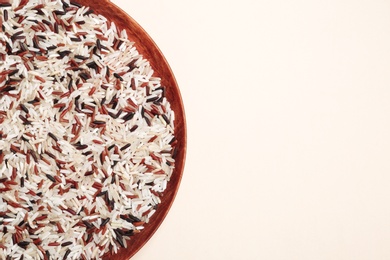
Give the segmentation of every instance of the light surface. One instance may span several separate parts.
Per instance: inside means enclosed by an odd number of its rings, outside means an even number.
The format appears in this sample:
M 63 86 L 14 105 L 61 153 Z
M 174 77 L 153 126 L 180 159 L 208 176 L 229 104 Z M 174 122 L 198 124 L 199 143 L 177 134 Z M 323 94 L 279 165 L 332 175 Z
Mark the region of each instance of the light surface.
M 286 0 L 197 1 L 177 0 L 112 0 L 132 16 L 152 37 L 165 55 L 173 70 L 180 86 L 186 110 L 188 127 L 188 155 L 182 183 L 172 208 L 159 230 L 133 259 L 186 260 L 258 260 L 390 260 L 390 2 L 375 0 L 290 1 Z

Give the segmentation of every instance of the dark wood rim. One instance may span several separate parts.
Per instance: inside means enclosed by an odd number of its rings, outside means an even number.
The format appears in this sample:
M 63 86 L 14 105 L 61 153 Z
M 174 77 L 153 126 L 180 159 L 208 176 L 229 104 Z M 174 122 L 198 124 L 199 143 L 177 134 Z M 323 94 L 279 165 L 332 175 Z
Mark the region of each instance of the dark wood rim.
M 130 40 L 134 41 L 137 49 L 151 64 L 157 76 L 161 77 L 161 82 L 166 88 L 166 95 L 175 114 L 175 135 L 178 142 L 177 147 L 178 151 L 176 159 L 175 168 L 171 179 L 166 190 L 161 198 L 162 202 L 158 207 L 157 211 L 151 219 L 150 223 L 146 224 L 144 230 L 133 237 L 128 244 L 127 249 L 121 249 L 116 255 L 107 254 L 103 259 L 110 259 L 125 260 L 130 258 L 136 254 L 154 234 L 165 218 L 173 202 L 178 190 L 183 173 L 186 153 L 187 137 L 186 123 L 183 103 L 177 82 L 170 67 L 165 58 L 160 50 L 151 38 L 140 25 L 120 8 L 108 0 L 75 0 L 79 4 L 90 7 L 94 12 L 102 15 L 116 24 L 119 29 L 126 29 Z

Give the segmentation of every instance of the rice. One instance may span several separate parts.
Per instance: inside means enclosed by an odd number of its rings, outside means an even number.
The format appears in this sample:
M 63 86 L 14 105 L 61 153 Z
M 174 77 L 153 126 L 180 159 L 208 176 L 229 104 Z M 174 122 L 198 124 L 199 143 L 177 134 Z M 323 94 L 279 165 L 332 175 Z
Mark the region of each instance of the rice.
M 174 169 L 177 142 L 174 136 L 174 114 L 165 95 L 165 88 L 147 60 L 142 57 L 126 34 L 103 16 L 96 14 L 89 8 L 66 0 L 16 0 L 0 3 L 0 228 L 0 259 L 101 259 L 107 252 L 116 253 L 121 248 L 131 244 L 130 237 L 140 232 L 155 212 Z

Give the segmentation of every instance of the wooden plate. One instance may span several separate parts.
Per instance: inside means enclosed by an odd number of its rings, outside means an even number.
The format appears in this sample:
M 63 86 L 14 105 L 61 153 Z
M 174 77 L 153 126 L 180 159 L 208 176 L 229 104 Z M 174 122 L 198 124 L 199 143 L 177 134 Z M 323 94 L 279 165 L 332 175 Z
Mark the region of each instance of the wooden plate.
M 155 233 L 167 214 L 172 204 L 178 190 L 183 171 L 186 152 L 186 126 L 183 105 L 179 89 L 173 74 L 166 60 L 161 52 L 149 35 L 144 31 L 138 23 L 122 10 L 108 0 L 77 0 L 76 2 L 82 5 L 91 7 L 95 13 L 100 14 L 116 24 L 118 28 L 126 30 L 130 40 L 135 42 L 135 47 L 150 63 L 155 72 L 155 75 L 161 78 L 161 82 L 166 88 L 166 96 L 175 114 L 175 136 L 178 141 L 177 147 L 178 153 L 176 158 L 175 169 L 169 182 L 168 186 L 161 199 L 162 201 L 156 212 L 151 218 L 150 223 L 146 224 L 144 230 L 132 237 L 128 244 L 127 249 L 121 249 L 117 255 L 107 254 L 104 259 L 126 260 L 133 256 L 151 237 Z

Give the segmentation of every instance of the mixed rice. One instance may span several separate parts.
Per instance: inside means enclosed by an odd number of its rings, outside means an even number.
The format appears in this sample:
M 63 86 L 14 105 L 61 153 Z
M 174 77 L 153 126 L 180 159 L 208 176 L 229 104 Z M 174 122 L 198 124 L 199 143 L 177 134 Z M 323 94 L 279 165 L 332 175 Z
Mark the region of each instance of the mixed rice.
M 165 96 L 165 88 L 156 76 L 148 61 L 139 54 L 124 30 L 120 30 L 105 18 L 87 7 L 65 0 L 1 0 L 0 5 L 0 259 L 101 259 L 106 252 L 116 253 L 121 247 L 126 247 L 130 237 L 139 232 L 155 212 L 172 173 L 176 153 L 174 131 L 174 114 Z

